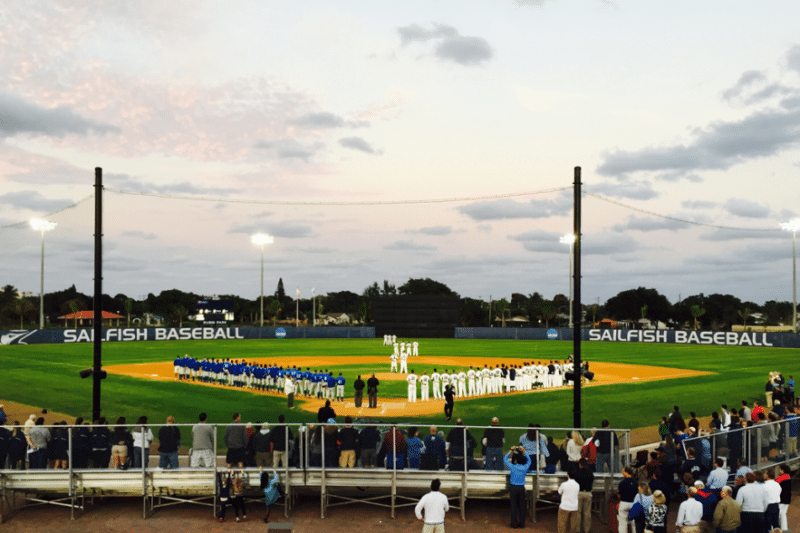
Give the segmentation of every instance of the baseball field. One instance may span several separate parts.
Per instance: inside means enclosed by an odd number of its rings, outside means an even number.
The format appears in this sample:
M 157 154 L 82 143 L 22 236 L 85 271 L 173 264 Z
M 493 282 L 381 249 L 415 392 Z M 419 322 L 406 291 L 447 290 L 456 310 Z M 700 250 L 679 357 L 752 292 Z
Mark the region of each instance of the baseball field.
M 242 412 L 242 420 L 276 422 L 278 414 L 285 414 L 288 422 L 314 422 L 319 402 L 298 398 L 298 409 L 287 410 L 285 396 L 183 382 L 172 380 L 172 360 L 187 353 L 196 358 L 225 358 L 308 367 L 342 373 L 347 379 L 347 402 L 333 404 L 338 413 L 418 424 L 445 423 L 440 402 L 406 404 L 406 382 L 388 373 L 390 348 L 382 345 L 382 339 L 334 340 L 271 340 L 127 342 L 103 344 L 103 365 L 110 375 L 102 384 L 102 414 L 111 421 L 122 415 L 132 421 L 144 414 L 156 424 L 173 415 L 179 423 L 196 422 L 198 412 L 207 411 L 210 423 L 228 423 L 234 411 Z M 776 370 L 792 375 L 797 361 L 796 350 L 774 348 L 591 342 L 582 344 L 582 355 L 597 375 L 594 383 L 583 390 L 582 417 L 584 427 L 597 425 L 606 417 L 614 427 L 636 428 L 654 425 L 678 403 L 684 415 L 693 410 L 700 416 L 707 416 L 724 402 L 733 407 L 743 400 L 761 399 L 768 372 Z M 3 373 L 0 400 L 44 407 L 52 411 L 91 418 L 91 379 L 80 379 L 78 372 L 92 365 L 92 344 L 46 345 L 4 346 L 0 351 Z M 549 341 L 423 339 L 420 343 L 420 356 L 409 358 L 409 367 L 418 373 L 488 364 L 563 359 L 573 351 L 571 342 Z M 504 426 L 526 426 L 532 421 L 551 428 L 572 426 L 572 389 L 560 389 L 456 400 L 454 417 L 462 417 L 467 425 L 487 425 L 492 416 L 499 416 Z M 378 410 L 354 410 L 351 386 L 357 375 L 371 375 L 374 371 L 381 380 Z

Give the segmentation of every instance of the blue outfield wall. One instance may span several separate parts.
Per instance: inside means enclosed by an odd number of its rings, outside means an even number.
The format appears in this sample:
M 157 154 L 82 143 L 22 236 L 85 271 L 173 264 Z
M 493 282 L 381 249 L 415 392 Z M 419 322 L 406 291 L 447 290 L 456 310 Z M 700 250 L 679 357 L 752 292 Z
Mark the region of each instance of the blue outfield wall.
M 371 339 L 375 338 L 375 327 L 302 327 L 298 328 L 268 327 L 183 327 L 177 328 L 159 327 L 151 328 L 102 328 L 103 342 L 161 341 L 168 340 L 264 339 Z M 90 328 L 71 329 L 19 330 L 0 330 L 0 345 L 22 344 L 42 344 L 89 343 L 94 341 L 94 331 Z
M 733 332 L 666 330 L 592 329 L 582 329 L 581 334 L 581 342 L 626 342 L 736 346 L 755 346 L 789 348 L 800 348 L 800 335 L 789 333 Z M 455 339 L 502 339 L 525 340 L 552 340 L 573 341 L 573 330 L 568 328 L 482 328 L 455 328 Z

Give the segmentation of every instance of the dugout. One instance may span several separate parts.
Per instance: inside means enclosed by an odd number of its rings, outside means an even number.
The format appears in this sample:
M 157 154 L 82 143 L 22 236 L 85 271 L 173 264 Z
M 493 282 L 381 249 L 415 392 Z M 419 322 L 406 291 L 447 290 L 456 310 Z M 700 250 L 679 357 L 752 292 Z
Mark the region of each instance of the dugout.
M 460 297 L 452 295 L 398 295 L 374 297 L 372 301 L 375 332 L 377 338 L 386 335 L 395 335 L 401 338 L 453 338 L 458 321 L 460 304 Z

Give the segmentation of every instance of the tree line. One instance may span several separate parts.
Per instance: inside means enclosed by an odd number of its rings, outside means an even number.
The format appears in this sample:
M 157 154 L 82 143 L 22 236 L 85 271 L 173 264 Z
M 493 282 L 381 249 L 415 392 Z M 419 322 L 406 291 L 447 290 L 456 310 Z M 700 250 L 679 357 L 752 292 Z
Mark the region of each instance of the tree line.
M 661 322 L 669 327 L 724 330 L 735 324 L 748 325 L 783 325 L 792 323 L 792 302 L 768 301 L 761 305 L 729 295 L 703 293 L 686 297 L 673 304 L 655 289 L 639 287 L 621 292 L 602 303 L 590 303 L 581 305 L 581 321 L 586 328 L 605 319 L 633 321 L 644 319 Z M 273 294 L 264 296 L 264 320 L 273 324 L 294 319 L 298 308 L 301 322 L 309 325 L 314 314 L 318 318 L 327 313 L 346 313 L 353 322 L 372 323 L 372 298 L 399 295 L 459 295 L 443 283 L 427 278 L 410 279 L 399 287 L 386 280 L 369 285 L 359 294 L 345 290 L 297 300 L 286 294 L 281 277 Z M 536 327 L 567 326 L 570 302 L 566 295 L 558 294 L 549 299 L 537 291 L 528 295 L 515 292 L 508 298 L 491 301 L 460 297 L 459 325 L 466 327 L 507 327 L 511 324 Z M 102 309 L 122 315 L 124 323 L 147 324 L 146 317 L 161 324 L 183 326 L 196 312 L 196 302 L 208 297 L 171 288 L 138 301 L 124 294 L 102 295 Z M 0 288 L 0 325 L 4 328 L 38 328 L 39 297 L 23 297 L 11 284 Z M 92 296 L 78 292 L 73 284 L 69 289 L 44 294 L 46 326 L 77 328 L 77 324 L 58 324 L 59 316 L 92 309 Z M 234 302 L 234 325 L 257 325 L 260 321 L 260 296 L 251 299 L 223 294 L 215 298 Z

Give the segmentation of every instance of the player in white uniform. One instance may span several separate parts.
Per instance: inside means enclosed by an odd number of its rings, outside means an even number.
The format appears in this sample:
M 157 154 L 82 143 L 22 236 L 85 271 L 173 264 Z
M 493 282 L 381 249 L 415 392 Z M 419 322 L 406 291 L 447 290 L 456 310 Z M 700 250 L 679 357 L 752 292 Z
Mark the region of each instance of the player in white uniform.
M 413 356 L 418 356 L 419 354 L 419 343 L 416 341 L 415 340 L 412 344 Z
M 394 354 L 398 356 L 399 358 L 400 352 L 400 347 L 398 343 L 393 343 L 393 346 Z
M 482 377 L 482 385 L 480 393 L 482 395 L 486 395 L 491 393 L 491 372 L 487 365 L 484 365 L 484 367 L 481 371 Z
M 408 354 L 405 352 L 401 350 L 400 357 L 400 373 L 408 373 L 408 365 L 407 367 Z
M 390 357 L 390 362 L 391 364 L 390 368 L 390 372 L 397 372 L 398 368 L 397 364 L 398 356 L 396 353 L 392 353 Z
M 396 335 L 392 335 L 391 338 L 391 342 L 392 344 L 396 344 L 397 343 L 397 339 Z
M 444 370 L 441 374 L 441 389 L 443 392 L 447 389 L 446 388 L 450 383 L 450 375 L 448 371 Z
M 468 371 L 467 370 L 468 396 L 471 397 L 476 396 L 476 372 L 471 365 Z
M 466 396 L 467 392 L 466 383 L 467 378 L 467 374 L 462 370 L 457 374 L 458 384 L 458 393 L 457 397 L 461 398 L 462 397 Z
M 408 401 L 412 403 L 416 402 L 417 398 L 417 382 L 418 378 L 415 374 L 413 369 L 406 379 L 408 383 Z
M 423 375 L 419 376 L 420 389 L 421 395 L 421 401 L 427 401 L 429 398 L 429 385 L 430 377 L 428 376 L 426 371 L 424 371 Z
M 493 376 L 493 389 L 496 394 L 502 393 L 502 370 L 498 365 L 492 370 Z
M 431 381 L 433 392 L 433 398 L 434 400 L 442 398 L 440 383 L 441 376 L 435 367 L 431 376 Z

